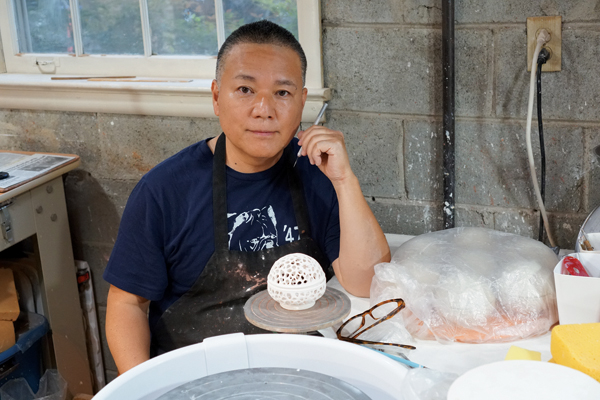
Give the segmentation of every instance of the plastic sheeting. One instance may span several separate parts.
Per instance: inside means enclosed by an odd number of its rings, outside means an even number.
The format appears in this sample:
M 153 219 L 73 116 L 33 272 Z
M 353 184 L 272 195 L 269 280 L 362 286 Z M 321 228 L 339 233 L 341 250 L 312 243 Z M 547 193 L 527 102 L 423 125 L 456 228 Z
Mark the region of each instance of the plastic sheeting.
M 8 382 L 0 388 L 0 398 L 3 400 L 66 400 L 67 394 L 67 383 L 56 370 L 47 370 L 41 378 L 38 391 L 34 394 L 26 380 L 23 378 L 18 378 Z
M 442 343 L 457 341 L 469 343 L 504 342 L 532 337 L 545 333 L 557 321 L 556 298 L 552 271 L 558 260 L 553 251 L 538 241 L 512 234 L 480 228 L 456 228 L 422 235 L 406 242 L 396 251 L 390 263 L 377 264 L 371 288 L 371 305 L 392 298 L 404 298 L 407 308 L 392 320 L 400 321 L 413 336 L 419 339 L 435 339 Z
M 403 382 L 401 393 L 403 400 L 443 400 L 447 399 L 448 390 L 452 384 L 458 377 L 458 375 L 436 371 L 431 369 L 420 368 L 411 370 L 408 372 Z

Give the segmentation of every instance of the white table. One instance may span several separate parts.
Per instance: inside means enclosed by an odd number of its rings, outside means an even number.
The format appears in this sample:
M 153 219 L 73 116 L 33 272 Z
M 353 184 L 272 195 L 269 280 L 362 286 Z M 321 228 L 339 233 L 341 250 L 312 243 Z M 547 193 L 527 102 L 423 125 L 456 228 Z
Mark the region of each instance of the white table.
M 550 349 L 550 331 L 546 334 L 532 339 L 521 340 L 507 343 L 479 344 L 456 343 L 448 344 L 442 344 L 432 340 L 416 340 L 416 350 L 410 351 L 408 358 L 412 361 L 438 371 L 456 374 L 460 375 L 471 369 L 481 365 L 504 360 L 507 353 L 512 345 L 539 352 L 542 356 L 542 361 L 547 361 L 551 358 Z M 352 295 L 345 291 L 334 276 L 327 285 L 342 291 L 351 299 L 351 317 L 371 307 L 370 300 L 366 298 L 360 298 Z M 335 337 L 333 330 L 319 331 L 328 337 Z

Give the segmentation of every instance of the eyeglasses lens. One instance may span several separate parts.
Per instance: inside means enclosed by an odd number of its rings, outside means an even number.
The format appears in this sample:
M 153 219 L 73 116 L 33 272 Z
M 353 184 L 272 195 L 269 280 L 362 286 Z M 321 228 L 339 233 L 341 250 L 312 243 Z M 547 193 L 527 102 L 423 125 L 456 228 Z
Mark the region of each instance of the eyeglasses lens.
M 396 309 L 398 308 L 398 304 L 395 302 L 390 302 L 380 305 L 373 310 L 372 313 L 373 317 L 377 320 L 381 319 L 385 317 Z
M 375 308 L 371 313 L 373 315 L 373 319 L 370 314 L 364 314 L 364 317 L 358 316 L 347 323 L 342 332 L 343 337 L 351 337 L 364 330 L 379 320 L 386 317 L 389 314 L 395 310 L 398 306 L 396 302 L 390 302 L 381 305 Z M 360 326 L 363 322 L 363 317 L 364 319 L 364 325 Z M 357 338 L 361 337 L 359 335 Z

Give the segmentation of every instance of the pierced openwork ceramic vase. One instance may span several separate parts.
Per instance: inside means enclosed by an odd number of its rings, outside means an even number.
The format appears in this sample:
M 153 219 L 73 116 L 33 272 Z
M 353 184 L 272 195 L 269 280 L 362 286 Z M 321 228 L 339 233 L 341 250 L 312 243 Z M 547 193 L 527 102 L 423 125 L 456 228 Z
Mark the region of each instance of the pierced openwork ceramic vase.
M 326 289 L 326 278 L 321 266 L 315 259 L 307 255 L 300 253 L 294 253 L 285 256 L 276 261 L 269 272 L 267 286 L 269 295 L 284 308 L 290 310 L 303 310 L 312 307 L 319 298 L 322 297 Z

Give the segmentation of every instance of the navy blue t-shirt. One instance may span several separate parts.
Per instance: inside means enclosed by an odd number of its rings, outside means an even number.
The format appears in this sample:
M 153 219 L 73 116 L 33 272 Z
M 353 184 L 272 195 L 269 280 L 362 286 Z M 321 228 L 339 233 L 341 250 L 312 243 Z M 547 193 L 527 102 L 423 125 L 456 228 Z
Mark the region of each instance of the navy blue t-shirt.
M 117 239 L 104 274 L 104 279 L 118 288 L 150 300 L 150 326 L 153 327 L 162 313 L 194 284 L 214 251 L 212 188 L 213 154 L 205 141 L 200 141 L 159 164 L 144 176 L 132 191 L 123 214 Z M 272 167 L 259 173 L 244 174 L 227 167 L 227 206 L 230 250 L 256 251 L 298 240 L 299 234 L 284 166 L 285 156 Z M 339 257 L 339 213 L 336 194 L 330 181 L 317 167 L 310 165 L 307 157 L 301 157 L 295 167 L 303 184 L 312 237 L 331 263 Z M 285 150 L 295 155 L 299 148 L 295 138 Z

